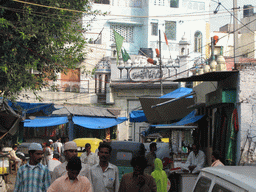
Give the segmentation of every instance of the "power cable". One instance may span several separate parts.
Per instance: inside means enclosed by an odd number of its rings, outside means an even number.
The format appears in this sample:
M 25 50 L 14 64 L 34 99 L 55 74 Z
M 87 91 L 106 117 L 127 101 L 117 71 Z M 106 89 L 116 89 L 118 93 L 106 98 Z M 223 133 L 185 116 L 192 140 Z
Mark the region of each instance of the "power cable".
M 229 12 L 232 17 L 233 17 L 245 27 L 254 34 L 254 31 L 253 31 L 245 25 L 236 17 L 220 2 L 217 2 L 213 0 L 210 0 L 216 3 L 218 3 L 217 9 L 220 5 L 225 9 L 225 10 Z M 215 10 L 214 13 L 216 14 L 218 11 Z M 235 9 L 237 8 L 232 8 Z

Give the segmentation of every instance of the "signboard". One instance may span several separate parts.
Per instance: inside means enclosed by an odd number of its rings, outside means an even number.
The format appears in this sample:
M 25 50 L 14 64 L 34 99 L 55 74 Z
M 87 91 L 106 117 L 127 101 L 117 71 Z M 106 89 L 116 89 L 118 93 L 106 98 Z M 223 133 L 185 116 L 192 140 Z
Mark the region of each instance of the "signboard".
M 131 68 L 129 74 L 131 80 L 134 81 L 145 81 L 149 80 L 158 79 L 160 78 L 160 71 L 159 67 L 133 67 L 135 68 Z M 169 73 L 167 68 L 162 68 L 162 71 L 163 77 L 168 77 Z

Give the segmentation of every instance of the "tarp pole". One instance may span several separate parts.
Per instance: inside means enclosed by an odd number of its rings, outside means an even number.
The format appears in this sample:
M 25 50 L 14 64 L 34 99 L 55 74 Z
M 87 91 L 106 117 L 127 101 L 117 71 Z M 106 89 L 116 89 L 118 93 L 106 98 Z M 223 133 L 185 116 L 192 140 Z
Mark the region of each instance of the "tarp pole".
M 190 93 L 181 97 L 174 99 L 170 99 L 169 101 L 165 101 L 165 102 L 150 106 L 152 107 L 150 108 L 155 108 L 166 104 L 174 102 L 187 97 L 193 95 L 197 94 L 193 91 L 193 92 Z
M 71 114 L 68 118 L 69 122 L 69 128 L 68 126 L 69 132 L 68 133 L 69 141 L 72 141 L 74 138 L 74 124 L 72 120 L 72 116 Z

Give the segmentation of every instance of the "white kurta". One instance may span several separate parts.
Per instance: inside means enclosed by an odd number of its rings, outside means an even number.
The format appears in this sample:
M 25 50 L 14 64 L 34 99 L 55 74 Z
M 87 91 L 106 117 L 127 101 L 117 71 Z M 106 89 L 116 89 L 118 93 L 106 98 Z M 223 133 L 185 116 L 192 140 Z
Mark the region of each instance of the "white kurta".
M 191 152 L 190 153 L 185 164 L 185 169 L 188 169 L 188 166 L 196 166 L 196 168 L 191 172 L 193 173 L 197 173 L 204 167 L 205 163 L 205 157 L 206 159 L 204 152 L 200 150 L 199 151 L 197 155 L 195 155 L 193 151 Z

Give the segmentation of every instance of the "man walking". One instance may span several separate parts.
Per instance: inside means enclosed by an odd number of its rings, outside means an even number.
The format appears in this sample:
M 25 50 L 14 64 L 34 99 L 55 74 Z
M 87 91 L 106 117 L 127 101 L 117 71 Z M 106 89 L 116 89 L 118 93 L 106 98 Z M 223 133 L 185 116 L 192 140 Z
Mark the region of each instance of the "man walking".
M 80 157 L 82 163 L 87 164 L 91 166 L 92 166 L 98 163 L 98 157 L 95 153 L 91 152 L 91 147 L 90 143 L 86 143 L 85 147 L 85 151 Z
M 67 142 L 66 142 L 64 146 L 64 150 L 65 162 L 64 162 L 56 167 L 54 169 L 52 175 L 51 183 L 52 183 L 58 178 L 62 176 L 67 172 L 66 168 L 69 160 L 73 157 L 77 157 L 77 146 L 75 142 L 71 141 Z M 90 178 L 89 165 L 83 164 L 82 165 L 82 170 L 81 170 L 79 175 L 86 176 L 90 181 Z
M 147 165 L 147 161 L 145 157 L 143 156 L 136 156 L 132 158 L 131 163 L 131 164 L 133 168 L 133 172 L 131 173 L 124 174 L 121 180 L 119 191 L 120 192 L 157 192 L 157 187 L 155 181 L 153 177 L 149 175 L 144 173 L 144 169 L 145 169 Z
M 157 146 L 155 142 L 154 142 L 152 143 L 151 143 L 149 147 L 150 147 L 150 152 L 146 155 L 146 159 L 148 163 L 146 168 L 144 172 L 147 174 L 151 175 L 151 174 L 154 170 L 154 162 L 156 158 L 156 154 L 155 151 L 157 150 Z
M 46 166 L 43 165 L 39 162 L 42 160 L 43 154 L 43 150 L 41 144 L 35 143 L 31 143 L 29 147 L 29 154 L 30 158 L 28 163 L 24 165 L 19 168 L 17 173 L 15 187 L 14 192 L 46 192 L 47 190 L 50 185 L 50 175 L 49 171 Z
M 48 192 L 92 192 L 92 187 L 90 182 L 87 177 L 78 175 L 82 168 L 81 160 L 77 157 L 72 157 L 68 162 L 66 169 L 67 169 L 67 173 L 53 182 L 47 191 Z
M 99 145 L 99 150 L 98 154 L 99 158 L 99 163 L 91 167 L 90 174 L 91 172 L 91 181 L 93 186 L 93 190 L 96 192 L 118 192 L 119 186 L 119 174 L 117 166 L 113 165 L 114 164 L 109 163 L 110 155 L 111 155 L 112 147 L 106 143 L 103 143 Z

